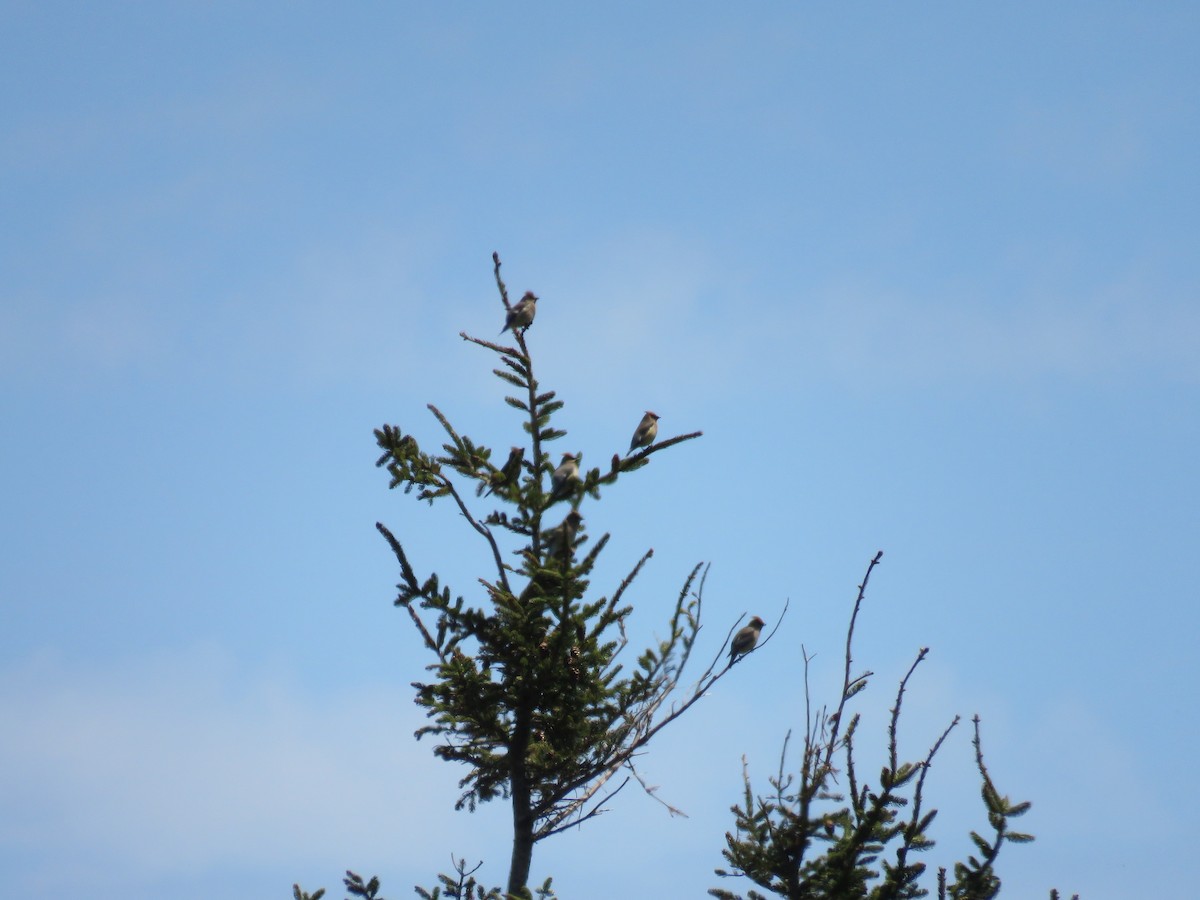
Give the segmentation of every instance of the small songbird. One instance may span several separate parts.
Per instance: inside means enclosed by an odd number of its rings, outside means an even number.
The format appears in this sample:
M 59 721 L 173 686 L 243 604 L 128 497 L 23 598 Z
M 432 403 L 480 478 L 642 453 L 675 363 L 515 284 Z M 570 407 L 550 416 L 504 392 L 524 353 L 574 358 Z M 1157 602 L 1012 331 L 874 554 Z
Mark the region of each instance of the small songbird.
M 508 458 L 493 479 L 491 486 L 487 489 L 487 494 L 491 494 L 496 487 L 501 486 L 507 487 L 513 485 L 519 476 L 521 467 L 524 460 L 524 447 L 513 446 L 510 451 Z
M 532 323 L 536 314 L 536 304 L 538 297 L 531 291 L 527 291 L 522 298 L 507 312 L 505 325 L 501 332 L 519 329 L 527 329 Z
M 575 485 L 578 481 L 578 458 L 575 454 L 564 453 L 560 464 L 553 472 L 551 478 L 551 500 L 557 500 L 567 496 L 574 491 Z
M 651 411 L 646 411 L 633 435 L 627 455 L 636 449 L 648 446 L 654 441 L 657 435 L 659 415 Z
M 544 534 L 548 553 L 553 556 L 569 556 L 573 549 L 577 536 L 579 527 L 583 519 L 578 510 L 572 509 L 560 524 L 549 530 Z
M 759 617 L 754 616 L 746 626 L 739 630 L 733 639 L 730 652 L 730 665 L 739 657 L 753 650 L 757 643 L 764 623 Z

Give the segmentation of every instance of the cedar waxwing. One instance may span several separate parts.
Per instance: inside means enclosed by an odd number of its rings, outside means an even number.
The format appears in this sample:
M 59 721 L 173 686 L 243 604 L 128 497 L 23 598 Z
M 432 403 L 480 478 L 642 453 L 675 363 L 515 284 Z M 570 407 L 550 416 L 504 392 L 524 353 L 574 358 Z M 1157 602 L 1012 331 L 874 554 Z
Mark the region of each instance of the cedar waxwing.
M 515 446 L 511 448 L 509 456 L 499 471 L 498 475 L 493 476 L 493 481 L 487 491 L 488 495 L 498 486 L 510 486 L 517 481 L 524 458 L 524 448 Z
M 758 640 L 762 628 L 765 623 L 756 616 L 751 619 L 747 625 L 737 632 L 731 644 L 730 657 L 731 664 L 739 657 L 753 650 Z
M 536 313 L 536 304 L 538 297 L 531 291 L 527 291 L 519 302 L 508 311 L 506 317 L 506 323 L 500 334 L 510 329 L 516 330 L 517 328 L 526 329 L 532 324 Z
M 551 500 L 558 500 L 570 495 L 574 490 L 578 480 L 579 469 L 577 456 L 570 453 L 564 453 L 561 464 L 554 471 L 551 478 Z
M 579 527 L 583 519 L 578 510 L 572 509 L 560 524 L 549 530 L 544 534 L 547 550 L 551 556 L 569 556 L 573 550 Z
M 632 438 L 629 450 L 626 455 L 632 452 L 636 449 L 648 446 L 652 443 L 656 437 L 658 428 L 657 422 L 660 417 L 654 412 L 646 411 Z

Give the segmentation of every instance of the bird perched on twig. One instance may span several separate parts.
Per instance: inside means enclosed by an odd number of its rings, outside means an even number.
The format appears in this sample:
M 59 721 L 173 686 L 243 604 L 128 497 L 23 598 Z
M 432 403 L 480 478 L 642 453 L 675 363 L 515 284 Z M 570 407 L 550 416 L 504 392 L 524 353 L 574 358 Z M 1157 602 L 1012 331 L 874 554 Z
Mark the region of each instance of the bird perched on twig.
M 739 657 L 753 650 L 757 643 L 764 623 L 758 616 L 752 617 L 747 625 L 737 632 L 731 644 L 730 655 L 730 665 Z
M 577 455 L 570 453 L 564 453 L 560 464 L 553 472 L 551 478 L 551 501 L 558 500 L 570 495 L 574 490 L 578 480 L 579 467 Z
M 583 518 L 578 510 L 572 509 L 558 526 L 548 530 L 544 535 L 548 552 L 553 556 L 570 556 L 577 538 L 578 530 Z
M 627 455 L 631 453 L 636 449 L 648 446 L 654 441 L 657 435 L 659 415 L 651 411 L 647 411 L 634 432 Z
M 536 304 L 538 297 L 531 291 L 526 291 L 523 297 L 507 312 L 505 325 L 500 334 L 507 330 L 526 329 L 532 324 L 536 314 Z

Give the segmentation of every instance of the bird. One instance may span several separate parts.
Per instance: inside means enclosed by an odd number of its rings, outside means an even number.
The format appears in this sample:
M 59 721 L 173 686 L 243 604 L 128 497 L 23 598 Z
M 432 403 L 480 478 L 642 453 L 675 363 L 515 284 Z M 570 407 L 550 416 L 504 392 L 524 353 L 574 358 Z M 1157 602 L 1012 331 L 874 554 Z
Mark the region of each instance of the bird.
M 547 550 L 553 556 L 569 556 L 573 549 L 581 522 L 583 518 L 578 510 L 572 509 L 558 526 L 548 530 L 545 534 Z
M 506 317 L 506 322 L 501 334 L 510 329 L 515 331 L 517 328 L 526 329 L 532 324 L 536 313 L 536 303 L 539 298 L 531 291 L 526 291 L 521 300 L 508 310 Z
M 758 616 L 752 617 L 747 625 L 737 632 L 731 644 L 730 655 L 730 665 L 734 662 L 737 658 L 753 650 L 756 645 L 764 623 Z
M 634 432 L 627 455 L 636 449 L 648 446 L 654 441 L 657 435 L 659 415 L 651 411 L 647 411 Z
M 553 472 L 551 478 L 551 501 L 561 499 L 569 495 L 574 489 L 574 482 L 578 482 L 578 458 L 575 454 L 564 453 L 560 464 Z
M 524 447 L 513 446 L 504 464 L 492 478 L 491 483 L 487 490 L 489 495 L 499 486 L 507 487 L 514 484 L 519 475 L 521 466 L 524 460 Z

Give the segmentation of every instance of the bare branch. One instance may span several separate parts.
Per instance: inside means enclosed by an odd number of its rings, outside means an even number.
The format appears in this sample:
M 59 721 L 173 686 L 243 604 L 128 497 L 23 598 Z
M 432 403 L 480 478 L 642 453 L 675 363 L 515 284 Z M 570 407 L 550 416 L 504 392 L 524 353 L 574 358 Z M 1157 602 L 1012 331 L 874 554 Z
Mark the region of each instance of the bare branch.
M 539 829 L 535 834 L 535 840 L 543 839 L 580 825 L 584 822 L 605 812 L 603 806 L 624 788 L 630 780 L 626 778 L 618 787 L 599 800 L 592 809 L 575 820 L 547 830 Z
M 657 793 L 657 786 L 649 786 L 633 764 L 631 759 L 627 764 L 627 766 L 642 787 L 646 794 L 664 806 L 672 817 L 679 816 L 684 818 L 688 818 L 686 813 L 663 800 Z
M 829 766 L 841 724 L 845 705 L 850 696 L 851 683 L 850 672 L 852 661 L 852 641 L 856 620 L 864 598 L 867 585 L 873 569 L 880 563 L 883 552 L 878 550 L 869 563 L 863 579 L 858 588 L 858 592 L 847 633 L 845 656 L 845 665 L 843 689 L 837 710 L 832 718 L 833 726 L 826 751 L 825 766 Z M 856 683 L 867 676 L 862 676 Z
M 760 638 L 749 652 L 756 652 L 767 644 L 779 629 L 790 605 L 790 598 L 785 598 L 785 605 L 780 614 L 775 626 L 765 638 Z
M 500 550 L 493 534 L 487 526 L 474 518 L 451 480 L 446 475 L 440 476 L 442 484 L 449 492 L 456 502 L 462 515 L 474 529 L 486 539 L 491 549 L 501 585 L 506 592 L 511 593 L 511 589 L 507 578 L 507 568 L 503 562 Z
M 925 658 L 929 651 L 929 647 L 922 647 L 918 655 L 901 681 L 897 693 L 895 704 L 891 711 L 891 717 L 888 731 L 889 735 L 889 764 L 894 773 L 898 763 L 897 740 L 897 728 L 903 696 L 906 690 L 907 684 L 918 666 Z

